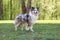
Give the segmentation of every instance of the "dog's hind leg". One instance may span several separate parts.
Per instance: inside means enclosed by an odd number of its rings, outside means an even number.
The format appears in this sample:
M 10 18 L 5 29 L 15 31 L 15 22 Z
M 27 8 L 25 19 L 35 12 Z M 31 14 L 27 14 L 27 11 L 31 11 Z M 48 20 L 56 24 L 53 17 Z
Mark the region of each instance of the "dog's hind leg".
M 15 31 L 17 31 L 17 29 L 20 24 L 21 23 L 19 23 L 15 25 Z
M 23 32 L 24 26 L 24 25 L 22 25 L 21 29 Z

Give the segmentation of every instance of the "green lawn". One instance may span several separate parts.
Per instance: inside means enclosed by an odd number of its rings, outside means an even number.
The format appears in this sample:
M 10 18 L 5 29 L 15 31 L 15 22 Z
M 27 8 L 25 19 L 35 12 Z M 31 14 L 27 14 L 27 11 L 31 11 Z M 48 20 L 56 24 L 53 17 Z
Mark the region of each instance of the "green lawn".
M 42 23 L 36 23 L 34 26 L 34 31 L 36 32 L 32 33 L 34 32 L 24 30 L 23 32 L 20 28 L 19 26 L 19 28 L 16 32 L 14 29 L 14 24 L 12 23 L 0 23 L 0 40 L 60 40 L 60 24 L 45 24 L 47 23 L 43 24 L 44 23 L 40 24 Z
M 54 24 L 55 23 L 59 23 L 60 25 L 60 20 L 37 20 L 36 23 L 50 23 Z M 0 20 L 0 23 L 14 23 L 14 20 Z

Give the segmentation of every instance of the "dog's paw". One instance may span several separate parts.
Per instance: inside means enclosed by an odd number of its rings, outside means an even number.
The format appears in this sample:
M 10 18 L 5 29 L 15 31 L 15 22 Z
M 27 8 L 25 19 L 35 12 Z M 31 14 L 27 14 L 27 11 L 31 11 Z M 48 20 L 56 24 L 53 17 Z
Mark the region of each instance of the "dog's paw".
M 30 28 L 26 28 L 27 32 L 29 29 Z
M 21 29 L 23 32 L 23 27 Z
M 31 30 L 31 32 L 34 32 L 34 30 Z
M 17 31 L 17 29 L 14 30 Z
M 17 31 L 17 28 L 15 28 L 15 31 Z

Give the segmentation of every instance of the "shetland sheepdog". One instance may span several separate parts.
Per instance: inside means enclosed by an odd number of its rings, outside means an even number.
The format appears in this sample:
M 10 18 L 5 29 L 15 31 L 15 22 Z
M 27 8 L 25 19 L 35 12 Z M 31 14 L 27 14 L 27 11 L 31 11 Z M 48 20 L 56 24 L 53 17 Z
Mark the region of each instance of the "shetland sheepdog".
M 21 26 L 22 30 L 24 29 L 29 30 L 33 32 L 34 32 L 33 27 L 33 26 L 38 18 L 39 12 L 39 8 L 37 7 L 31 7 L 31 9 L 30 9 L 28 14 L 21 14 L 17 15 L 14 22 L 15 26 L 15 30 L 17 30 L 19 26 L 19 25 L 23 25 Z

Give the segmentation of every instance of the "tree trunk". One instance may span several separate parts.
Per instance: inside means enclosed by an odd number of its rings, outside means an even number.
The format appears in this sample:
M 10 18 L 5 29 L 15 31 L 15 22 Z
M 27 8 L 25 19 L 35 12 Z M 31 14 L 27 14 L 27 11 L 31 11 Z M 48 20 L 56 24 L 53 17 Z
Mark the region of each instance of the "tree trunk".
M 4 19 L 3 18 L 3 0 L 0 0 L 0 20 Z
M 44 12 L 43 19 L 44 21 L 45 17 L 45 5 L 43 11 Z M 44 1 L 44 6 L 45 4 L 45 0 Z
M 25 0 L 21 0 L 22 12 L 24 15 L 27 11 L 25 4 Z
M 56 16 L 55 15 L 57 21 L 58 18 L 57 13 L 57 0 L 55 0 L 55 6 L 56 12 L 55 10 Z
M 10 0 L 10 20 L 12 20 L 12 0 Z
M 29 9 L 31 9 L 31 0 L 28 0 L 27 7 L 27 13 L 29 13 Z

